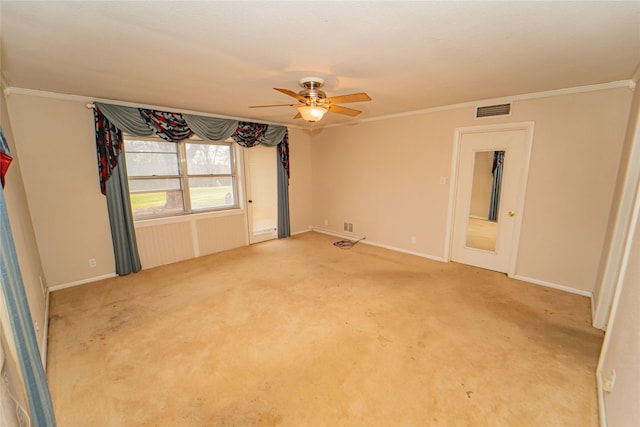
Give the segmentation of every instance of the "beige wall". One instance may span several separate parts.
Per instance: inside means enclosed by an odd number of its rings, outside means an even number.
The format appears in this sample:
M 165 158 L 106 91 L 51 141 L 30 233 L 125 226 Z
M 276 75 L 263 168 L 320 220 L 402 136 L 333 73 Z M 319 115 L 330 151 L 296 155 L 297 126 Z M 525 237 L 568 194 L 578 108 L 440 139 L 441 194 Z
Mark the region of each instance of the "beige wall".
M 440 184 L 440 177 L 449 177 L 450 172 L 454 126 L 465 123 L 465 118 L 473 112 L 464 110 L 451 110 L 416 116 L 404 117 L 320 130 L 313 135 L 312 146 L 313 226 L 340 232 L 344 221 L 353 222 L 353 233 L 370 241 L 436 257 L 442 257 L 446 232 L 449 186 Z M 416 243 L 411 243 L 414 236 Z
M 299 129 L 289 128 L 290 170 L 289 194 L 290 210 L 290 230 L 292 234 L 307 231 L 312 222 L 312 198 L 311 171 L 312 167 L 311 156 L 311 140 L 310 136 L 306 131 Z
M 640 177 L 640 141 L 637 136 L 640 131 L 640 91 L 636 88 L 634 92 L 625 139 L 622 151 L 610 213 L 606 233 L 605 242 L 602 252 L 594 295 L 594 325 L 599 328 L 606 329 L 615 283 L 619 274 L 623 249 L 623 245 L 618 243 L 626 239 L 631 219 L 636 187 Z
M 627 270 L 623 271 L 624 279 L 619 290 L 617 305 L 614 305 L 614 316 L 610 322 L 606 335 L 604 348 L 600 365 L 600 374 L 603 380 L 607 380 L 615 369 L 616 377 L 613 393 L 604 393 L 604 402 L 606 414 L 606 425 L 610 427 L 623 427 L 639 425 L 640 421 L 640 407 L 637 402 L 640 395 L 640 314 L 638 307 L 640 299 L 640 231 L 637 227 L 631 242 Z M 638 222 L 637 211 L 634 221 Z
M 313 196 L 313 226 L 339 232 L 343 221 L 354 222 L 354 233 L 375 242 L 437 258 L 444 258 L 450 185 L 440 185 L 440 177 L 450 178 L 454 131 L 456 127 L 535 121 L 535 127 L 520 246 L 516 267 L 516 275 L 588 292 L 594 292 L 595 280 L 612 198 L 632 93 L 627 87 L 513 102 L 512 117 L 474 120 L 472 107 L 462 108 L 325 129 L 317 132 L 312 138 Z
M 31 219 L 31 213 L 25 192 L 25 187 L 23 182 L 21 161 L 18 157 L 12 128 L 4 96 L 2 94 L 1 99 L 1 124 L 10 149 L 12 153 L 13 159 L 6 176 L 6 184 L 4 191 L 14 242 L 27 297 L 39 347 L 42 353 L 45 328 L 45 304 L 46 298 L 41 286 L 40 279 L 42 268 L 35 234 Z
M 603 400 L 607 425 L 611 427 L 623 427 L 640 424 L 640 407 L 636 404 L 640 394 L 640 315 L 638 309 L 640 298 L 640 221 L 638 210 L 634 212 L 640 198 L 640 122 L 640 92 L 636 89 L 632 105 L 615 195 L 616 202 L 612 206 L 606 245 L 603 251 L 602 262 L 598 278 L 603 279 L 607 255 L 613 256 L 618 260 L 613 263 L 611 276 L 595 296 L 596 303 L 605 312 L 601 316 L 609 315 L 609 307 L 613 304 L 608 322 L 603 349 L 597 371 L 601 381 L 609 378 L 615 369 L 616 375 L 615 385 L 612 393 L 604 393 Z M 629 239 L 628 246 L 620 243 L 612 244 L 612 239 L 619 234 L 624 234 L 623 240 Z M 618 282 L 620 284 L 614 299 L 614 292 Z M 624 262 L 625 255 L 627 259 L 626 269 Z M 636 228 L 632 235 L 634 223 Z
M 49 286 L 65 284 L 114 273 L 114 259 L 105 198 L 100 192 L 98 177 L 92 112 L 83 103 L 13 93 L 7 99 L 10 117 L 23 174 L 25 187 L 44 272 Z M 97 263 L 95 269 L 89 266 L 89 258 L 95 258 Z
M 517 271 L 522 275 L 591 292 L 595 290 L 596 275 L 604 240 L 632 95 L 632 89 L 621 88 L 528 101 L 519 105 L 515 119 L 529 117 L 536 121 L 529 179 Z

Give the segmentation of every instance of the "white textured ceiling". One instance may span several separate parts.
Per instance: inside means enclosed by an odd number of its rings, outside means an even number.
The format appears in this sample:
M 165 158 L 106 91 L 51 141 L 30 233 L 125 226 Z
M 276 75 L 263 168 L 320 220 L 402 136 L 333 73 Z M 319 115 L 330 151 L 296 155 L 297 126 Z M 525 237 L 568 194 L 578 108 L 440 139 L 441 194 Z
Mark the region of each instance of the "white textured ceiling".
M 326 80 L 325 90 L 329 96 L 365 91 L 374 99 L 370 102 L 344 105 L 364 111 L 356 119 L 329 113 L 318 125 L 340 123 L 457 103 L 630 79 L 640 63 L 640 1 L 624 2 L 307 2 L 125 1 L 30 2 L 1 0 L 0 38 L 2 75 L 7 86 L 163 106 L 280 123 L 305 124 L 292 119 L 296 112 L 292 107 L 249 109 L 249 105 L 288 103 L 295 100 L 271 89 L 275 86 L 299 91 L 298 80 L 306 76 L 319 76 Z

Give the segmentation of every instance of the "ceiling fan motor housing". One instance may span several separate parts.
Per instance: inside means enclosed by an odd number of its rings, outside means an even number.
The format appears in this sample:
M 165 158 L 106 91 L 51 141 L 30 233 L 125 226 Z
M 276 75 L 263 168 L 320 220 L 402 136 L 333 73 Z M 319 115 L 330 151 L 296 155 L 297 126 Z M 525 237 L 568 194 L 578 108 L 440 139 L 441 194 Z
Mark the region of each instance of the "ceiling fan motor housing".
M 312 103 L 316 100 L 322 99 L 326 98 L 326 93 L 320 89 L 324 84 L 324 79 L 317 77 L 305 77 L 299 80 L 300 86 L 304 88 L 298 94 L 309 99 Z

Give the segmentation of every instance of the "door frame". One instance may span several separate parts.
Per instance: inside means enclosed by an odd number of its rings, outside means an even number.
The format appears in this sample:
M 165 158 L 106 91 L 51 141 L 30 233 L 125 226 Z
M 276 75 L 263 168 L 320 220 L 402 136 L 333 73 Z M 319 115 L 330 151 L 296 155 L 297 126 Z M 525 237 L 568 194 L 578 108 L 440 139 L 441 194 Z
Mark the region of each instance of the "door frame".
M 251 169 L 251 153 L 250 151 L 256 147 L 242 147 L 241 151 L 244 165 L 243 175 L 244 187 L 244 199 L 246 210 L 246 220 L 247 240 L 249 245 L 260 243 L 278 238 L 278 231 L 277 212 L 276 215 L 276 224 L 273 231 L 262 234 L 261 237 L 256 238 L 253 233 L 253 202 L 252 200 L 254 197 L 252 185 L 252 179 L 256 178 Z M 274 150 L 276 157 L 277 155 L 277 147 L 265 146 L 263 144 L 262 148 Z M 276 175 L 274 179 L 276 180 L 276 193 L 276 207 L 277 205 L 277 164 L 276 166 Z
M 518 257 L 520 237 L 526 194 L 526 190 L 528 181 L 535 122 L 531 121 L 526 122 L 507 123 L 488 125 L 482 125 L 462 127 L 458 127 L 454 129 L 454 138 L 450 181 L 449 198 L 444 255 L 444 262 L 451 262 L 453 233 L 454 229 L 454 219 L 456 207 L 456 194 L 458 182 L 460 153 L 461 147 L 462 137 L 466 134 L 520 130 L 524 130 L 528 136 L 525 139 L 525 147 L 524 178 L 522 184 L 523 191 L 519 192 L 516 204 L 517 211 L 522 213 L 515 218 L 515 223 L 512 244 L 513 249 L 510 256 L 507 275 L 514 278 L 516 265 Z

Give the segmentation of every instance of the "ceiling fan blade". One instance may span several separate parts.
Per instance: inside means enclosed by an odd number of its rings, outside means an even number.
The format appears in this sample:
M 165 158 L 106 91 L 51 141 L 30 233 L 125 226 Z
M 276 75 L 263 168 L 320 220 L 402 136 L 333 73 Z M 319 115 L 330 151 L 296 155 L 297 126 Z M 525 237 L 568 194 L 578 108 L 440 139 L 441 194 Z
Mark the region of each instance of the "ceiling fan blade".
M 336 105 L 331 105 L 328 111 L 333 113 L 337 113 L 354 117 L 362 113 L 361 112 L 361 111 Z
M 297 106 L 301 104 L 274 104 L 273 105 L 269 105 L 251 106 L 247 107 L 250 108 L 259 108 L 270 107 L 289 106 Z
M 293 117 L 293 119 L 297 119 L 302 118 L 301 114 L 299 112 L 297 115 Z
M 355 93 L 351 94 L 326 98 L 328 100 L 332 103 L 339 104 L 357 102 L 371 101 L 371 98 L 365 93 Z
M 306 98 L 291 90 L 287 89 L 277 88 L 273 88 L 276 90 L 280 92 L 295 98 L 301 101 L 306 102 Z

